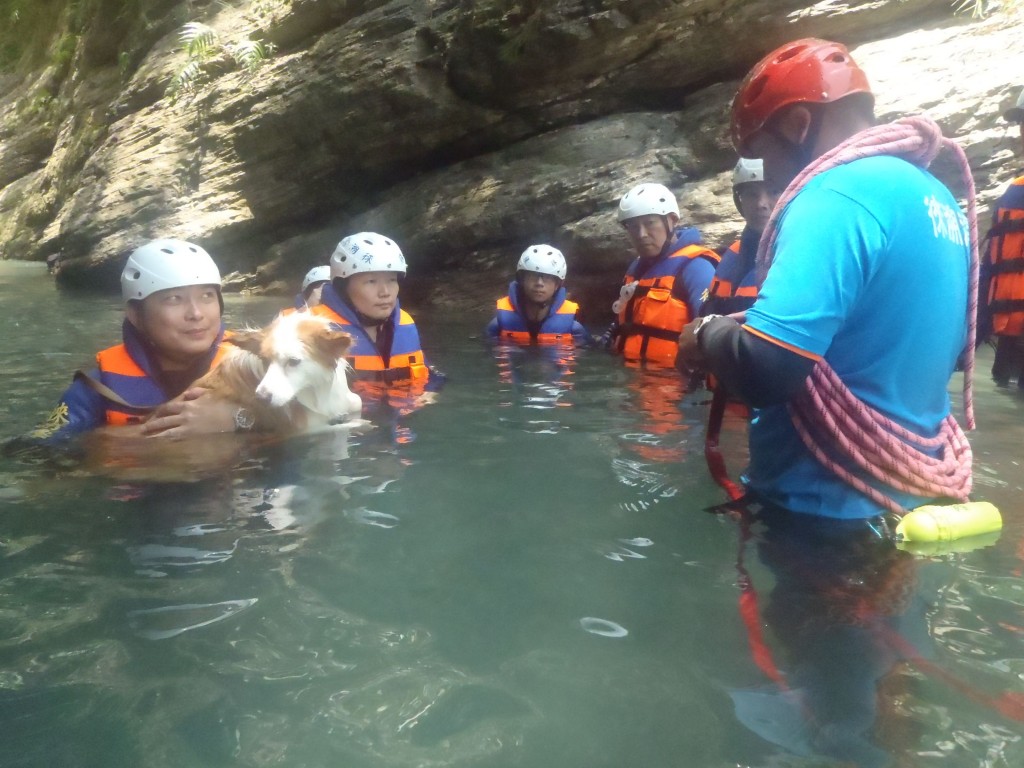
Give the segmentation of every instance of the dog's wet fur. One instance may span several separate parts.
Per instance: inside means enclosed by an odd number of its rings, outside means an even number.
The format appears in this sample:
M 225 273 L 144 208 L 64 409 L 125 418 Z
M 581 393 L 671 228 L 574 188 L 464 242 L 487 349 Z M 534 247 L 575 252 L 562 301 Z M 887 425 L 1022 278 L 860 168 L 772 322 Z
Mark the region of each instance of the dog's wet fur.
M 238 403 L 254 416 L 256 430 L 290 434 L 313 432 L 338 422 L 359 416 L 361 399 L 349 389 L 346 377 L 347 363 L 345 356 L 353 342 L 352 337 L 325 318 L 299 311 L 280 315 L 265 329 L 247 329 L 229 335 L 224 339 L 236 348 L 228 353 L 217 367 L 192 385 L 209 389 L 212 395 Z

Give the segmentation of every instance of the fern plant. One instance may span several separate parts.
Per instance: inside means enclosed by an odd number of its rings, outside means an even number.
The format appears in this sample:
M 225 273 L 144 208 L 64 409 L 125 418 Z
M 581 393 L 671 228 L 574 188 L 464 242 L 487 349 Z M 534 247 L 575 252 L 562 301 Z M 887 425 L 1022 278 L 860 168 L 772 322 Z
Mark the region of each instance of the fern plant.
M 244 39 L 234 44 L 229 44 L 226 49 L 236 63 L 245 69 L 251 74 L 269 58 L 274 48 L 273 44 L 266 44 L 248 39 Z
M 197 22 L 189 22 L 184 27 L 179 36 L 180 43 L 190 59 L 206 59 L 218 44 L 218 38 L 215 30 L 207 25 Z
M 273 55 L 274 46 L 246 38 L 236 42 L 222 43 L 213 27 L 198 22 L 188 22 L 179 33 L 179 42 L 186 55 L 186 63 L 171 80 L 166 92 L 172 104 L 184 96 L 194 95 L 210 78 L 210 71 L 215 63 L 230 62 L 246 71 L 246 75 L 251 75 Z

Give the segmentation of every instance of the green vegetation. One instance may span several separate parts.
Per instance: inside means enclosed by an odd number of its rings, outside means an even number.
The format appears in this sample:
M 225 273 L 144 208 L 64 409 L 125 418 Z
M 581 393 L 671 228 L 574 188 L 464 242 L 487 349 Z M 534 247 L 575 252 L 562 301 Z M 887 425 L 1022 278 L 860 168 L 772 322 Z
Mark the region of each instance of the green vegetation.
M 21 65 L 27 68 L 46 63 L 48 51 L 55 37 L 59 36 L 59 25 L 54 24 L 54 20 L 60 17 L 67 4 L 67 0 L 0 0 L 0 71 L 13 71 Z
M 186 54 L 186 63 L 172 80 L 167 89 L 167 93 L 172 103 L 185 96 L 192 96 L 207 82 L 216 70 L 240 67 L 250 76 L 271 57 L 274 50 L 274 45 L 246 38 L 233 42 L 221 42 L 215 30 L 204 24 L 192 21 L 186 24 L 179 35 L 181 47 Z

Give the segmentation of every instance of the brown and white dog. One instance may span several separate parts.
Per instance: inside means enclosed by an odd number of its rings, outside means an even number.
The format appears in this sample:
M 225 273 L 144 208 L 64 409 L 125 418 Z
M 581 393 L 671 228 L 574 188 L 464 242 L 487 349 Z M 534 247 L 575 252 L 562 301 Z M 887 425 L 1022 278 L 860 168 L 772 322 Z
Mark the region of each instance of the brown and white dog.
M 227 354 L 220 364 L 193 385 L 211 390 L 211 395 L 237 403 L 254 415 L 256 429 L 281 433 L 308 433 L 323 429 L 335 423 L 359 416 L 362 404 L 359 396 L 349 390 L 346 375 L 347 363 L 344 358 L 352 343 L 352 337 L 335 326 L 327 319 L 304 312 L 280 314 L 266 329 L 239 331 L 225 339 L 236 348 Z

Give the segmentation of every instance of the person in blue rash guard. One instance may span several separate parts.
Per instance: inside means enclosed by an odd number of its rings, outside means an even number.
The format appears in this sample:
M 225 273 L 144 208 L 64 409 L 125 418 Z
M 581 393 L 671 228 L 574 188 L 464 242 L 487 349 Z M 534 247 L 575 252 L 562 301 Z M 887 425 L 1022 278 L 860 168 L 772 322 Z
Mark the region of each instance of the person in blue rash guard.
M 786 406 L 800 392 L 818 360 L 824 359 L 856 398 L 923 438 L 935 435 L 951 410 L 946 387 L 966 342 L 970 252 L 966 220 L 949 190 L 927 171 L 895 156 L 879 155 L 857 159 L 817 175 L 789 202 L 779 221 L 771 268 L 743 325 L 728 317 L 707 316 L 682 329 L 679 355 L 691 365 L 708 371 L 757 411 L 750 426 L 750 465 L 742 481 L 762 499 L 791 511 L 838 518 L 870 518 L 884 511 L 878 502 L 861 493 L 819 462 L 803 443 Z M 763 158 L 766 183 L 783 188 L 817 158 L 874 123 L 873 97 L 866 77 L 841 44 L 810 39 L 793 42 L 767 55 L 746 77 L 733 104 L 733 140 L 741 155 Z M 905 509 L 932 501 L 886 488 L 885 492 Z
M 517 265 L 516 278 L 510 283 L 508 294 L 496 303 L 496 313 L 487 328 L 488 338 L 524 344 L 593 345 L 593 337 L 577 319 L 578 305 L 567 299 L 564 284 L 567 272 L 566 261 L 561 251 L 549 245 L 540 244 L 528 247 L 522 254 Z
M 680 217 L 678 204 L 673 193 L 661 184 L 643 183 L 630 189 L 620 201 L 618 218 L 635 250 L 636 257 L 626 272 L 619 296 L 612 308 L 616 318 L 602 338 L 606 346 L 612 347 L 632 365 L 641 364 L 654 368 L 671 368 L 675 366 L 679 331 L 698 314 L 719 260 L 718 254 L 701 244 L 700 233 L 693 227 L 678 227 Z
M 126 305 L 122 342 L 97 354 L 97 370 L 75 378 L 44 425 L 30 435 L 51 444 L 105 425 L 119 427 L 118 435 L 157 435 L 177 437 L 252 428 L 251 416 L 236 404 L 203 395 L 205 390 L 190 388 L 191 383 L 213 368 L 229 348 L 223 340 L 221 282 L 218 268 L 205 250 L 184 240 L 164 239 L 151 241 L 132 252 L 123 271 L 120 284 Z

